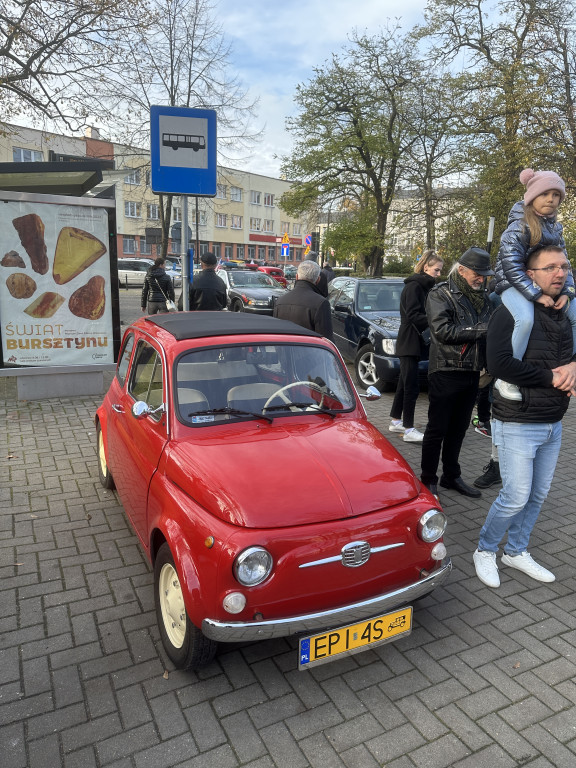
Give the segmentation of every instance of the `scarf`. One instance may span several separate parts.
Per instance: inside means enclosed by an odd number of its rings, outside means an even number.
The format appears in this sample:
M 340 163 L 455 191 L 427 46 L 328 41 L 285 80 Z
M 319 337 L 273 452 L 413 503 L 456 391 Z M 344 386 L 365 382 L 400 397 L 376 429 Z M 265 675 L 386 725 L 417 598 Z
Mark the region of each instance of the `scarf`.
M 451 276 L 456 286 L 469 301 L 472 305 L 478 315 L 481 313 L 486 301 L 485 291 L 483 289 L 478 291 L 473 290 L 459 272 L 455 271 L 452 276 Z

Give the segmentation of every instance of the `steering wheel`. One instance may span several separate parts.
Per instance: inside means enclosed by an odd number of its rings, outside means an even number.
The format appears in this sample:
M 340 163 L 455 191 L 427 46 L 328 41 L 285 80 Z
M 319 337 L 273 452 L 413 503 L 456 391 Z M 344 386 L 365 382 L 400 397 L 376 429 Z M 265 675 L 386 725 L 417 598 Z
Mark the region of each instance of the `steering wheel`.
M 290 400 L 283 394 L 293 388 L 300 386 L 309 387 L 318 391 L 322 395 L 319 404 L 311 403 L 311 405 L 317 405 L 317 407 L 322 408 L 326 394 L 323 390 L 322 387 L 315 382 L 311 381 L 295 381 L 280 388 L 269 397 L 262 409 L 264 411 L 276 397 L 279 397 L 285 404 L 290 405 Z

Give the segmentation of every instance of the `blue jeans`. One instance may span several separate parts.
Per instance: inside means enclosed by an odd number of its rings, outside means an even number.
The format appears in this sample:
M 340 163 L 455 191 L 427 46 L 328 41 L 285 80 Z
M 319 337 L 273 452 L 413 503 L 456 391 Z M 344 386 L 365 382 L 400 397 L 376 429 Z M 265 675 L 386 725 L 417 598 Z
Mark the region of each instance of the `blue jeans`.
M 534 304 L 530 301 L 517 289 L 510 287 L 503 292 L 501 296 L 502 301 L 514 319 L 514 327 L 511 340 L 512 344 L 513 357 L 520 360 L 524 357 L 534 321 Z M 572 300 L 566 305 L 565 310 L 572 327 L 573 341 L 573 348 L 576 352 L 576 300 Z
M 504 548 L 507 555 L 517 555 L 527 550 L 530 536 L 551 485 L 561 445 L 562 425 L 560 421 L 550 424 L 530 424 L 492 420 L 492 439 L 498 450 L 503 487 L 491 507 L 480 533 L 478 550 L 496 552 L 503 537 L 508 532 L 507 544 Z

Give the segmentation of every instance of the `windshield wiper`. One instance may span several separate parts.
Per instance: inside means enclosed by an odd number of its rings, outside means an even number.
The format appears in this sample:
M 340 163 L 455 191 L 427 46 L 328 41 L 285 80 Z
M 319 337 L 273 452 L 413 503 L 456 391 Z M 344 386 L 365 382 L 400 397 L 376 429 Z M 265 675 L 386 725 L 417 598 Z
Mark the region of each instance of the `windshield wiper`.
M 212 409 L 208 409 L 200 411 L 195 411 L 188 414 L 188 418 L 200 415 L 213 415 L 217 414 L 240 415 L 247 415 L 252 416 L 258 419 L 263 419 L 271 423 L 273 422 L 273 418 L 263 413 L 259 413 L 227 407 L 221 407 L 223 408 Z
M 312 409 L 319 413 L 327 414 L 335 418 L 335 413 L 332 409 L 322 408 L 316 403 L 312 403 L 308 402 L 304 403 L 298 402 L 292 402 L 279 405 L 266 406 L 263 410 L 270 410 L 275 411 L 286 410 L 294 407 L 301 408 Z

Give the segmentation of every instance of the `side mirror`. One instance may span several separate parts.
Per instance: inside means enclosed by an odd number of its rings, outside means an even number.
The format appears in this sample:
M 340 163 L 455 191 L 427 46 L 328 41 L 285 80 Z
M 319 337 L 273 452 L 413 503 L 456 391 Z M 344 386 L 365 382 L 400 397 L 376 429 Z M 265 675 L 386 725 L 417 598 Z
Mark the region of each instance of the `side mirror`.
M 151 409 L 147 403 L 143 401 L 136 401 L 132 407 L 132 414 L 138 421 L 149 416 L 158 413 L 162 413 L 165 411 L 165 407 L 163 403 L 156 409 Z
M 351 308 L 351 304 L 336 304 L 334 308 L 334 311 L 339 312 L 350 313 Z
M 381 393 L 376 387 L 371 385 L 367 388 L 366 393 L 359 393 L 359 396 L 368 400 L 369 401 L 373 401 L 377 400 L 381 397 Z

